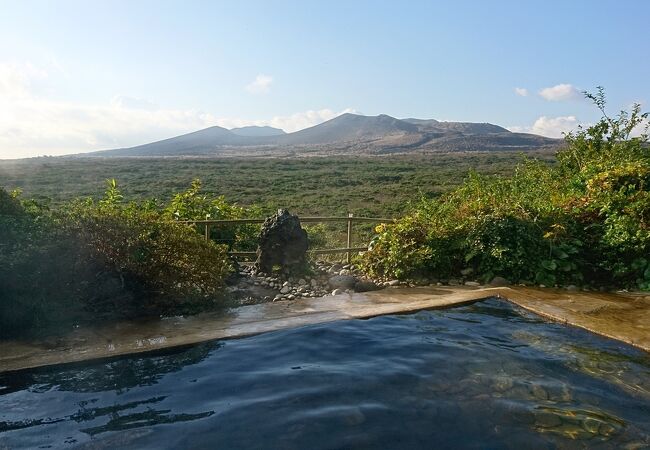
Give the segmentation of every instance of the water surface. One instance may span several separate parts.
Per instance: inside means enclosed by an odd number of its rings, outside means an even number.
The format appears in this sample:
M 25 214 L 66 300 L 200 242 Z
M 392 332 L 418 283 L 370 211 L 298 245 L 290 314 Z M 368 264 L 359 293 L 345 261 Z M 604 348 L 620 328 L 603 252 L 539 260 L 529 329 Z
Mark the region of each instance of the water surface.
M 87 363 L 0 374 L 0 448 L 229 448 L 331 449 L 336 448 L 626 448 L 650 447 L 650 357 L 646 353 L 584 331 L 548 322 L 500 300 L 494 299 L 459 308 L 314 325 L 236 340 L 205 343 L 173 351 Z

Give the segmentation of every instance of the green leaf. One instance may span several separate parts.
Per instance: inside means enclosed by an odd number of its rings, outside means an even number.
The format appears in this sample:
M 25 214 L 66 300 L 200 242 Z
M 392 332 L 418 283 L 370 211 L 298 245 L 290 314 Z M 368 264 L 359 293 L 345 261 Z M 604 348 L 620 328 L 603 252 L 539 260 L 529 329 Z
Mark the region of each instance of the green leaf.
M 541 262 L 541 266 L 545 269 L 551 271 L 556 270 L 557 266 L 556 262 L 553 260 L 544 260 Z
M 567 253 L 562 250 L 558 248 L 555 248 L 553 253 L 554 253 L 555 256 L 560 259 L 566 259 L 570 256 Z

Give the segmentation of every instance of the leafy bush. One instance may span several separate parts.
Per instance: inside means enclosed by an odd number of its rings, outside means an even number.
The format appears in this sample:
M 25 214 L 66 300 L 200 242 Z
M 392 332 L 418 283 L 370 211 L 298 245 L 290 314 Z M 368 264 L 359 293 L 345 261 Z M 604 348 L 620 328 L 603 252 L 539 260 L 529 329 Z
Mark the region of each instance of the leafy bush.
M 66 230 L 77 237 L 79 246 L 91 254 L 92 259 L 99 261 L 112 272 L 118 274 L 122 283 L 144 301 L 159 300 L 153 306 L 157 308 L 171 302 L 171 306 L 216 297 L 230 269 L 226 247 L 204 240 L 191 226 L 171 220 L 164 214 L 148 205 L 141 205 L 134 203 L 123 205 L 118 197 L 112 197 L 110 188 L 104 200 L 96 203 L 91 200 L 79 201 L 70 205 L 64 213 L 61 223 Z M 142 307 L 147 308 L 147 304 L 143 302 Z
M 174 195 L 170 203 L 164 210 L 165 216 L 178 221 L 191 220 L 219 220 L 238 219 L 263 216 L 260 208 L 254 206 L 246 208 L 241 207 L 227 202 L 224 196 L 213 198 L 201 193 L 201 180 L 195 179 L 191 184 L 190 188 L 183 192 Z M 231 226 L 224 225 L 210 226 L 209 236 L 211 240 L 227 245 L 229 250 L 236 249 L 242 251 L 255 250 L 257 246 L 257 239 L 259 232 L 259 226 L 254 224 L 244 225 L 239 224 Z M 204 225 L 197 225 L 197 231 L 204 233 Z
M 10 193 L 0 187 L 0 337 L 16 335 L 25 329 L 37 329 L 51 322 L 60 320 L 64 314 L 74 320 L 78 312 L 73 296 L 69 296 L 67 287 L 73 278 L 68 270 L 67 263 L 74 260 L 71 256 L 72 243 L 57 231 L 49 217 L 49 211 L 37 203 L 21 201 L 17 191 Z M 55 303 L 58 308 L 50 308 Z
M 548 285 L 578 283 L 650 289 L 650 192 L 650 157 L 647 133 L 635 138 L 630 134 L 647 120 L 637 104 L 630 113 L 622 111 L 614 120 L 606 115 L 604 94 L 600 87 L 596 95 L 587 94 L 603 112 L 603 118 L 595 125 L 566 135 L 566 146 L 557 153 L 558 165 L 551 166 L 532 160 L 524 160 L 510 177 L 489 177 L 472 173 L 461 187 L 437 199 L 422 199 L 411 214 L 391 226 L 385 227 L 373 241 L 372 250 L 364 255 L 361 262 L 369 273 L 376 276 L 405 278 L 432 275 L 439 277 L 458 277 L 463 269 L 470 269 L 485 281 L 499 274 L 514 281 L 528 281 Z
M 172 312 L 179 313 L 217 306 L 222 303 L 221 288 L 231 269 L 226 247 L 204 239 L 190 226 L 172 219 L 166 209 L 151 201 L 140 203 L 124 203 L 115 181 L 111 180 L 104 198 L 96 202 L 91 199 L 77 200 L 56 211 L 51 211 L 31 201 L 21 201 L 16 193 L 10 194 L 0 187 L 0 337 L 13 336 L 53 325 L 68 326 L 79 321 L 126 316 Z

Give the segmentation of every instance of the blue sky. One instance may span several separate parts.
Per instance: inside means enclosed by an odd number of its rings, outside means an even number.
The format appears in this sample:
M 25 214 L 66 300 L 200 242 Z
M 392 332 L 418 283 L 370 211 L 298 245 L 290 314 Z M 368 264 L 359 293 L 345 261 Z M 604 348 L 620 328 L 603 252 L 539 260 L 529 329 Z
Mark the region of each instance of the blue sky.
M 67 153 L 134 145 L 213 125 L 230 127 L 249 124 L 268 124 L 292 131 L 321 122 L 343 112 L 497 123 L 515 130 L 556 136 L 580 123 L 594 122 L 599 114 L 578 92 L 605 85 L 612 110 L 650 101 L 650 40 L 647 33 L 650 5 L 649 0 L 535 1 L 274 1 L 4 1 L 0 0 L 0 158 Z

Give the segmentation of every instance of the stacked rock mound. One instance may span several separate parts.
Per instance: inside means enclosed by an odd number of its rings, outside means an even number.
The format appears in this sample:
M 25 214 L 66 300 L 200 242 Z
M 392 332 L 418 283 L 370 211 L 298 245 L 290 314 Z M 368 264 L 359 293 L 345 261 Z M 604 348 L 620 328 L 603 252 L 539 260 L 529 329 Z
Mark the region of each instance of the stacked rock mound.
M 321 297 L 356 292 L 366 292 L 382 288 L 362 275 L 354 265 L 318 261 L 309 265 L 303 276 L 290 276 L 283 274 L 270 274 L 257 271 L 254 267 L 242 267 L 239 273 L 240 279 L 236 289 L 245 289 L 252 293 L 256 288 L 271 290 L 262 296 L 251 296 L 241 299 L 241 304 L 248 304 L 282 300 L 292 300 L 307 297 Z
M 285 209 L 280 209 L 278 213 L 266 219 L 260 232 L 255 267 L 257 272 L 270 274 L 276 266 L 280 267 L 285 274 L 295 274 L 303 272 L 306 267 L 306 254 L 308 247 L 308 239 L 306 231 L 302 228 L 298 216 L 292 215 Z

